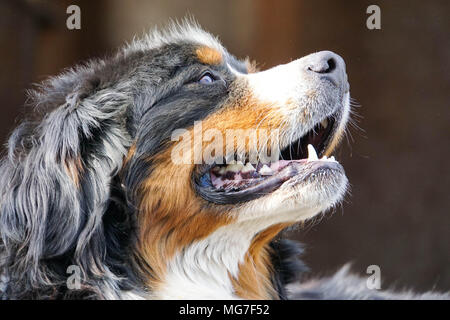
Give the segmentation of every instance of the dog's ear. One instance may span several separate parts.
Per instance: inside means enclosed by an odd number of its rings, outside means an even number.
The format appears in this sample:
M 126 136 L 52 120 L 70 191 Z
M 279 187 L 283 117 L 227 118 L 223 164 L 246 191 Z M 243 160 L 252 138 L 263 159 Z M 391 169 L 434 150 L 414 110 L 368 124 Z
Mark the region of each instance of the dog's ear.
M 43 284 L 54 285 L 68 278 L 59 276 L 66 273 L 67 265 L 74 264 L 84 273 L 100 277 L 109 272 L 103 262 L 106 252 L 102 220 L 109 203 L 112 180 L 120 168 L 130 140 L 125 129 L 126 110 L 130 103 L 129 95 L 103 80 L 93 72 L 70 73 L 50 81 L 49 85 L 34 95 L 36 107 L 50 109 L 38 123 L 24 123 L 14 131 L 8 142 L 8 155 L 2 160 L 0 175 L 2 180 L 0 188 L 0 232 L 3 245 L 0 267 L 12 283 L 15 279 L 29 287 L 38 287 Z M 54 270 L 58 259 L 62 261 L 61 270 Z

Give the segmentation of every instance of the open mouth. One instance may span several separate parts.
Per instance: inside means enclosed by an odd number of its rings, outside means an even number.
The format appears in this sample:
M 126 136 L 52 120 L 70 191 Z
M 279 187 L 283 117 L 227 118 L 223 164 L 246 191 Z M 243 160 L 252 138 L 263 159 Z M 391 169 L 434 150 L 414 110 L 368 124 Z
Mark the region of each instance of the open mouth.
M 297 181 L 301 181 L 317 174 L 324 174 L 328 171 L 337 170 L 343 170 L 340 164 L 332 157 L 328 158 L 324 155 L 337 130 L 338 122 L 331 116 L 319 122 L 310 131 L 280 151 L 279 161 L 264 163 L 260 162 L 256 163 L 233 161 L 226 164 L 215 164 L 201 167 L 194 178 L 197 191 L 204 198 L 209 201 L 221 204 L 228 204 L 253 200 L 274 191 L 287 181 L 295 177 Z

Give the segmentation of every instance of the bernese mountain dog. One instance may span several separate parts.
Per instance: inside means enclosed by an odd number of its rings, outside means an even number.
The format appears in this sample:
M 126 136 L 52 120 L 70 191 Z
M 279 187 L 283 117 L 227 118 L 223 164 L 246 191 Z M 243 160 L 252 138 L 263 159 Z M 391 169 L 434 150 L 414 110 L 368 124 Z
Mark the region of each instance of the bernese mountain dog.
M 330 299 L 436 298 L 444 296 L 432 293 L 417 296 L 391 294 L 368 289 L 363 279 L 350 276 L 345 268 L 330 278 L 300 284 L 297 277 L 306 269 L 299 259 L 301 249 L 296 243 L 279 236 L 283 230 L 327 210 L 340 202 L 345 195 L 347 182 L 343 167 L 332 155 L 344 134 L 350 113 L 350 95 L 344 60 L 332 51 L 322 51 L 261 72 L 248 60 L 239 60 L 227 51 L 218 40 L 192 22 L 174 23 L 164 31 L 155 31 L 133 42 L 106 59 L 93 60 L 46 81 L 29 94 L 33 112 L 10 136 L 0 170 L 0 294 L 3 299 Z

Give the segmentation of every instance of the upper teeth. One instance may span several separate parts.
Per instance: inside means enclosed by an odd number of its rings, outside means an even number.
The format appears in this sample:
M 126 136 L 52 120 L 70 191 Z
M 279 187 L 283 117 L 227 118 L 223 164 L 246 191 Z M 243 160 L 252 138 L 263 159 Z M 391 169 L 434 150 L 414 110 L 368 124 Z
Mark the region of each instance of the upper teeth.
M 328 125 L 328 120 L 327 119 L 323 119 L 325 120 L 321 121 L 321 126 L 326 129 Z

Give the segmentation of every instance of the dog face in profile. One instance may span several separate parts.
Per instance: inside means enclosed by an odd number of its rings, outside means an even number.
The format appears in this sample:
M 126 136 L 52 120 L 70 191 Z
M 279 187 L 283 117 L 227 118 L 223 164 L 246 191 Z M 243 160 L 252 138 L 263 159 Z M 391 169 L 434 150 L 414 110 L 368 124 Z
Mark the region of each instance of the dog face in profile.
M 315 53 L 289 63 L 259 73 L 249 61 L 241 61 L 226 51 L 216 39 L 193 24 L 172 27 L 165 33 L 155 32 L 125 48 L 112 58 L 88 63 L 50 80 L 33 93 L 34 105 L 42 111 L 43 117 L 24 122 L 10 137 L 8 154 L 2 161 L 1 212 L 1 270 L 4 296 L 8 298 L 187 298 L 252 299 L 283 298 L 283 282 L 276 259 L 282 249 L 273 242 L 278 233 L 294 223 L 308 219 L 338 203 L 344 195 L 347 181 L 343 168 L 331 155 L 341 138 L 349 116 L 349 88 L 343 58 L 329 51 Z M 79 269 L 80 287 L 72 290 L 67 285 L 67 269 L 70 265 Z

